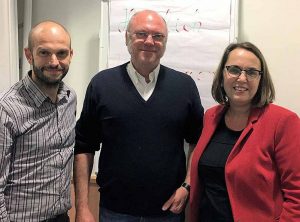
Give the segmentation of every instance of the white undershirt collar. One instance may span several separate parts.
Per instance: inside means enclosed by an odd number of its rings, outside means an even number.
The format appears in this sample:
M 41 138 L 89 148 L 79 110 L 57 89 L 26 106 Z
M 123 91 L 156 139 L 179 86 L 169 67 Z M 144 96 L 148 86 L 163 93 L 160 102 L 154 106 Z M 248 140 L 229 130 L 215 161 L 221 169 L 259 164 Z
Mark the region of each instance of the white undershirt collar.
M 136 71 L 131 62 L 129 62 L 126 68 L 129 76 L 133 83 L 135 87 L 139 93 L 143 98 L 143 99 L 147 101 L 152 94 L 154 90 L 157 80 L 160 68 L 160 64 L 149 74 L 149 78 L 150 82 L 148 83 L 146 82 L 144 77 Z

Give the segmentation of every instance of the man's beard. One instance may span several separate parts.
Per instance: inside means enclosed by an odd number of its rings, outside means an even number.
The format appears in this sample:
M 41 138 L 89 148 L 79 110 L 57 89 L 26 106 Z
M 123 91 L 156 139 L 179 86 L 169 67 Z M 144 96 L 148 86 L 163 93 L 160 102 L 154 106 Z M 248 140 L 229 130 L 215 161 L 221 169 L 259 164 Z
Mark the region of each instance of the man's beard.
M 35 64 L 33 60 L 32 67 L 33 65 L 33 70 L 37 79 L 42 83 L 46 85 L 53 86 L 58 85 L 66 75 L 68 71 L 68 68 L 62 68 L 46 66 L 40 67 L 35 66 Z M 44 74 L 44 70 L 47 69 L 49 70 L 54 69 L 54 70 L 58 69 L 62 70 L 62 74 L 59 79 L 52 79 L 48 77 Z

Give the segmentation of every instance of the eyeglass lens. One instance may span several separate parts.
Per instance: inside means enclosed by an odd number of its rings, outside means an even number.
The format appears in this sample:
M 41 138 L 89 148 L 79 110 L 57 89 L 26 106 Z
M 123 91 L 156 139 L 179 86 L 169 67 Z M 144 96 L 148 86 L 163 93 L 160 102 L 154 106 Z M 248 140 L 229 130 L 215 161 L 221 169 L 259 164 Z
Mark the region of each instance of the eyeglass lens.
M 159 33 L 152 34 L 145 32 L 136 32 L 135 34 L 137 38 L 146 40 L 148 37 L 150 35 L 154 41 L 161 41 L 163 40 L 165 36 L 163 34 Z
M 231 66 L 226 66 L 226 68 L 229 74 L 230 74 L 237 77 L 237 76 L 241 75 L 242 71 L 244 71 L 247 77 L 247 78 L 254 79 L 258 77 L 261 73 L 259 70 L 253 68 L 243 69 L 242 69 L 238 66 L 233 65 Z

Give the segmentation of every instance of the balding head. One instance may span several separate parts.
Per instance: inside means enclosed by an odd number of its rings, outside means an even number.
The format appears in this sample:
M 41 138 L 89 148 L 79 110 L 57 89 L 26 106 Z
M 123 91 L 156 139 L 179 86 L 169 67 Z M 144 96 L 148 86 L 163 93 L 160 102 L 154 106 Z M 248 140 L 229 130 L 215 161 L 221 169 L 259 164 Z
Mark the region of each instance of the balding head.
M 164 25 L 162 27 L 163 30 L 160 31 L 164 32 L 166 36 L 168 32 L 167 27 L 166 20 L 165 22 L 164 18 L 155 11 L 151 10 L 141 10 L 143 11 L 139 11 L 134 14 L 129 21 L 128 25 L 127 26 L 127 31 L 130 32 L 132 27 L 135 26 L 135 23 L 142 18 L 142 19 L 145 18 L 152 19 L 152 21 L 155 17 L 155 21 L 159 21 L 163 23 Z
M 37 41 L 45 35 L 49 34 L 52 35 L 61 35 L 65 36 L 68 40 L 69 42 L 69 46 L 71 49 L 71 40 L 70 35 L 64 26 L 56 22 L 52 21 L 48 20 L 50 21 L 44 21 L 39 23 L 32 28 L 29 34 L 28 39 L 28 48 L 32 51 Z

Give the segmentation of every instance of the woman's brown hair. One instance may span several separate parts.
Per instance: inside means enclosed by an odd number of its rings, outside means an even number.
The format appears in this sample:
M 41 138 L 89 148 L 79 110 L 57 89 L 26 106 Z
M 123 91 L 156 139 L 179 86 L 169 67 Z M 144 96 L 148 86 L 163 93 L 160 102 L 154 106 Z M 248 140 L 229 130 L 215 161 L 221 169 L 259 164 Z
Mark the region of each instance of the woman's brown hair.
M 212 95 L 217 103 L 225 105 L 229 105 L 228 98 L 223 87 L 223 83 L 224 79 L 223 74 L 226 62 L 227 62 L 230 52 L 237 48 L 241 48 L 251 52 L 259 59 L 261 66 L 261 70 L 262 72 L 260 82 L 256 93 L 252 101 L 252 105 L 257 107 L 261 107 L 270 103 L 272 103 L 275 98 L 275 91 L 269 71 L 265 60 L 263 55 L 259 49 L 253 44 L 249 42 L 244 42 L 240 43 L 233 43 L 228 46 L 225 50 L 222 57 L 221 61 L 217 69 L 213 82 L 211 91 Z

